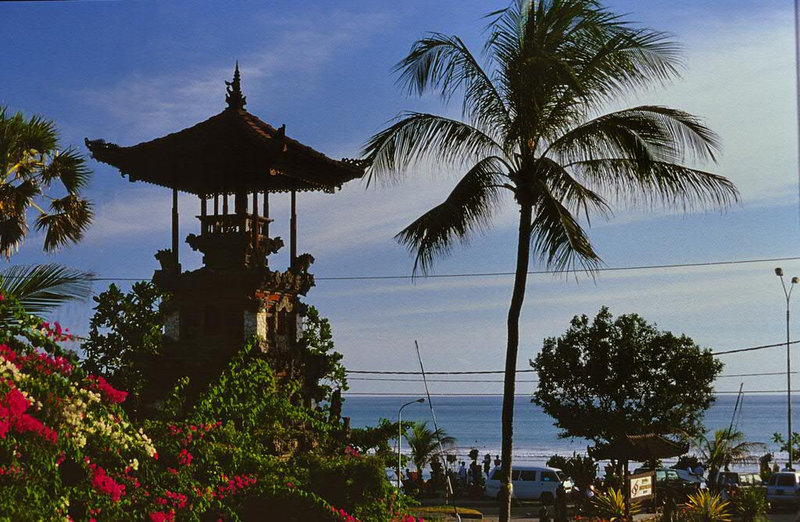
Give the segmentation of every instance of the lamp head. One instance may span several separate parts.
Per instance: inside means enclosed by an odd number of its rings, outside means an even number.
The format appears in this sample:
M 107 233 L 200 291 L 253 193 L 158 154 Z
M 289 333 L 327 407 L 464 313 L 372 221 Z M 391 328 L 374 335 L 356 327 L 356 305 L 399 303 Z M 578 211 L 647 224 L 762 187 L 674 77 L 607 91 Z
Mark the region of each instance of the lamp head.
M 791 284 L 796 284 L 800 282 L 800 278 L 796 277 L 798 276 L 793 276 L 791 280 Z
M 774 271 L 777 276 L 782 277 L 783 275 L 783 271 L 781 267 L 776 267 Z

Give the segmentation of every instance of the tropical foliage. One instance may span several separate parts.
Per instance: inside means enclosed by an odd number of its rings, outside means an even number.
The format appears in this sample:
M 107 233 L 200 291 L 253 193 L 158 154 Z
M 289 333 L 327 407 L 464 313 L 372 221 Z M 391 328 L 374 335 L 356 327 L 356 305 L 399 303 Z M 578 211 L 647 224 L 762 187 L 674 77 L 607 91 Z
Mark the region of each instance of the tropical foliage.
M 766 491 L 762 488 L 739 488 L 732 497 L 733 510 L 737 517 L 743 522 L 763 522 L 767 520 L 767 514 L 769 507 L 769 503 L 766 497 Z
M 788 453 L 789 445 L 784 437 L 784 434 L 777 432 L 775 432 L 772 439 L 774 443 L 778 445 L 779 451 Z M 796 432 L 793 432 L 791 437 L 792 441 L 792 445 L 793 455 L 800 456 L 800 433 Z
M 135 282 L 128 293 L 123 293 L 117 285 L 111 284 L 107 290 L 94 297 L 95 313 L 91 319 L 88 337 L 82 346 L 87 370 L 103 376 L 116 386 L 129 391 L 130 395 L 124 406 L 129 413 L 139 415 L 143 406 L 153 397 L 146 397 L 146 391 L 158 388 L 153 381 L 160 372 L 155 371 L 157 357 L 161 350 L 163 338 L 162 327 L 166 315 L 159 305 L 166 295 L 151 282 Z
M 702 416 L 713 401 L 713 381 L 722 369 L 722 363 L 715 359 L 709 350 L 699 348 L 690 338 L 659 330 L 636 314 L 622 315 L 615 319 L 605 306 L 592 321 L 585 315 L 573 317 L 568 330 L 561 337 L 545 339 L 542 349 L 532 364 L 538 375 L 538 386 L 532 400 L 554 419 L 562 437 L 583 437 L 596 442 L 616 441 L 627 434 L 655 433 L 666 434 L 681 432 L 695 436 L 703 432 Z
M 625 497 L 622 491 L 611 488 L 606 493 L 602 493 L 596 496 L 592 501 L 592 506 L 597 516 L 602 520 L 607 520 L 611 522 L 617 522 L 630 519 L 626 514 L 625 501 Z M 635 501 L 630 503 L 628 510 L 628 515 L 635 515 L 641 511 L 641 504 Z
M 163 326 L 166 318 L 165 301 L 167 294 L 153 283 L 143 281 L 133 284 L 130 291 L 125 293 L 114 284 L 93 299 L 96 304 L 90 326 L 88 338 L 82 346 L 86 356 L 86 368 L 93 372 L 103 376 L 116 386 L 128 390 L 131 395 L 125 406 L 130 415 L 141 416 L 185 374 L 186 366 L 171 364 L 165 360 L 166 345 L 177 355 L 191 357 L 191 353 L 183 353 L 181 347 L 174 346 L 163 336 Z M 335 390 L 347 390 L 345 370 L 341 363 L 342 355 L 335 351 L 330 323 L 312 306 L 307 306 L 304 311 L 299 341 L 291 353 L 271 355 L 271 365 L 287 369 L 285 379 L 296 385 L 286 388 L 305 401 L 330 401 Z M 291 364 L 281 357 L 291 357 Z
M 13 297 L 25 310 L 32 314 L 41 315 L 56 308 L 65 302 L 70 300 L 87 298 L 91 290 L 91 284 L 90 279 L 93 274 L 53 264 L 26 266 L 22 265 L 12 266 L 0 271 L 0 292 L 5 296 Z M 0 314 L 0 328 L 6 326 L 9 321 L 13 320 L 13 314 L 8 313 L 4 315 Z
M 461 96 L 462 119 L 417 112 L 406 113 L 367 142 L 363 154 L 370 163 L 368 181 L 394 181 L 411 168 L 466 172 L 444 202 L 422 215 L 398 234 L 397 239 L 415 253 L 415 270 L 428 271 L 436 258 L 450 253 L 457 244 L 467 242 L 473 234 L 487 230 L 498 209 L 512 199 L 519 209 L 515 282 L 509 311 L 502 427 L 502 460 L 506 478 L 510 476 L 513 433 L 513 405 L 520 316 L 531 256 L 547 268 L 558 271 L 576 267 L 592 272 L 601 262 L 582 224 L 593 214 L 609 216 L 612 202 L 658 204 L 680 208 L 727 206 L 739 197 L 729 180 L 689 165 L 717 159 L 718 137 L 696 117 L 681 110 L 655 105 L 638 106 L 598 116 L 603 107 L 636 89 L 676 78 L 680 64 L 679 49 L 665 34 L 632 26 L 594 0 L 516 0 L 507 8 L 491 13 L 484 60 L 479 60 L 459 37 L 432 32 L 414 44 L 408 56 L 397 64 L 400 83 L 409 94 L 439 93 L 444 101 Z M 501 521 L 510 517 L 509 482 L 505 482 Z
M 710 437 L 705 435 L 700 437 L 696 443 L 702 461 L 711 474 L 721 470 L 728 470 L 731 464 L 744 462 L 755 451 L 764 449 L 765 444 L 756 442 L 749 442 L 744 440 L 744 433 L 738 430 L 720 429 L 714 431 Z
M 361 455 L 344 442 L 341 424 L 329 422 L 326 414 L 291 402 L 291 391 L 277 385 L 273 372 L 252 339 L 199 398 L 190 404 L 184 395 L 185 380 L 163 401 L 158 415 L 137 424 L 121 408 L 129 394 L 112 386 L 105 378 L 87 373 L 74 353 L 64 352 L 59 343 L 73 338 L 57 324 L 49 324 L 23 312 L 15 298 L 2 296 L 0 311 L 16 315 L 10 327 L 0 329 L 0 517 L 16 520 L 88 519 L 165 521 L 178 519 L 253 520 L 268 515 L 288 521 L 416 520 L 403 514 L 405 504 L 385 480 L 383 460 Z
M 687 513 L 695 522 L 728 522 L 731 520 L 730 507 L 730 503 L 722 499 L 719 495 L 706 490 L 701 490 L 694 494 L 689 496 L 686 508 Z
M 565 457 L 557 455 L 552 456 L 546 463 L 547 466 L 553 467 L 559 469 L 572 479 L 579 492 L 584 492 L 590 485 L 594 483 L 597 476 L 598 468 L 598 463 L 591 457 L 574 454 L 570 457 Z
M 428 427 L 426 422 L 417 422 L 412 424 L 410 430 L 406 431 L 403 435 L 411 451 L 411 460 L 419 473 L 433 459 L 443 455 L 444 452 L 455 443 L 455 439 L 448 435 L 441 427 L 435 430 Z
M 72 147 L 62 148 L 59 142 L 59 135 L 54 123 L 39 116 L 26 117 L 21 113 L 10 114 L 7 108 L 0 106 L 0 254 L 8 258 L 18 249 L 29 231 L 28 212 L 34 210 L 37 215 L 34 221 L 35 230 L 44 232 L 44 250 L 53 251 L 64 245 L 79 241 L 92 219 L 92 211 L 90 203 L 82 197 L 81 192 L 88 184 L 90 172 L 85 163 L 85 158 Z

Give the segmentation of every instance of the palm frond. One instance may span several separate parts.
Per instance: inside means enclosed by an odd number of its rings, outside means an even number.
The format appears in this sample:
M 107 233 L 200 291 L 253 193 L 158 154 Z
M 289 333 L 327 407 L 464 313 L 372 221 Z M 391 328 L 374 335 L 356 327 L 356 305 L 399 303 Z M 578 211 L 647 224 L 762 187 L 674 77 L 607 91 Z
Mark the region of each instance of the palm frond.
M 661 205 L 686 211 L 695 209 L 727 207 L 738 201 L 739 193 L 733 183 L 724 177 L 713 173 L 666 162 L 655 161 L 645 165 L 632 159 L 611 158 L 582 161 L 572 164 L 571 168 L 580 172 L 582 177 L 589 180 L 596 186 L 605 187 L 618 201 L 633 204 L 643 202 L 649 206 Z
M 502 132 L 511 124 L 504 101 L 490 78 L 460 38 L 439 33 L 430 33 L 424 38 L 415 42 L 408 56 L 395 66 L 395 71 L 400 73 L 398 81 L 410 94 L 423 95 L 428 89 L 436 89 L 447 103 L 455 93 L 463 93 L 462 115 L 485 132 Z
M 0 293 L 16 298 L 20 303 L 27 313 L 37 315 L 46 313 L 71 300 L 80 300 L 88 298 L 91 291 L 91 280 L 93 274 L 55 264 L 43 265 L 21 265 L 9 267 L 0 272 Z M 1 321 L 8 318 L 0 318 Z
M 595 118 L 572 129 L 552 142 L 544 152 L 563 164 L 589 159 L 608 157 L 631 158 L 645 169 L 651 161 L 679 163 L 688 160 L 715 161 L 720 147 L 718 136 L 694 116 L 683 111 L 662 106 L 640 106 L 611 113 Z
M 507 179 L 508 166 L 500 157 L 489 157 L 479 162 L 469 170 L 455 187 L 444 202 L 431 209 L 416 220 L 397 235 L 396 239 L 416 254 L 414 268 L 415 275 L 418 271 L 426 274 L 437 257 L 449 254 L 456 242 L 466 243 L 471 233 L 487 230 L 500 201 L 501 191 Z
M 540 158 L 537 163 L 541 179 L 547 186 L 547 191 L 557 200 L 561 202 L 571 213 L 582 214 L 590 225 L 592 213 L 597 213 L 602 217 L 607 218 L 612 215 L 612 210 L 603 197 L 571 176 L 563 166 L 548 158 Z
M 538 258 L 556 272 L 566 271 L 578 265 L 589 274 L 594 273 L 601 263 L 600 258 L 594 250 L 586 233 L 572 214 L 550 191 L 541 178 L 533 189 L 533 219 L 531 225 L 531 239 L 532 255 Z
M 459 166 L 466 162 L 479 160 L 487 156 L 502 154 L 502 149 L 495 140 L 475 127 L 463 122 L 431 114 L 411 112 L 383 131 L 370 138 L 361 154 L 369 162 L 367 186 L 379 175 L 386 181 L 387 176 L 397 176 L 410 166 L 428 161 Z
M 74 194 L 70 194 L 62 198 L 53 200 L 50 205 L 53 212 L 40 215 L 36 221 L 36 230 L 46 230 L 44 242 L 45 251 L 53 251 L 71 242 L 76 243 L 80 240 L 91 222 L 93 215 L 91 204 L 86 200 Z
M 76 194 L 80 189 L 85 188 L 88 183 L 91 172 L 87 166 L 85 158 L 75 149 L 71 147 L 65 150 L 59 151 L 50 158 L 50 162 L 41 169 L 41 176 L 44 183 L 48 185 L 55 180 L 60 180 L 69 194 Z

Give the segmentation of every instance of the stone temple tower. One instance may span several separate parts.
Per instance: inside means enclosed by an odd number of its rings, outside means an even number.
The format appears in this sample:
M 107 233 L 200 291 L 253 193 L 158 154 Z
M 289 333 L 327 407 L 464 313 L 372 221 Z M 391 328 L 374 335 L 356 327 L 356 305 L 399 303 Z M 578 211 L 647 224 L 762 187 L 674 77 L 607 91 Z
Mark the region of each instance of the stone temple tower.
M 115 167 L 132 182 L 141 181 L 172 189 L 172 246 L 155 254 L 162 267 L 154 273 L 153 281 L 171 295 L 165 306 L 169 314 L 164 334 L 175 342 L 164 360 L 169 372 L 183 372 L 200 383 L 218 371 L 250 335 L 257 334 L 263 339 L 262 350 L 289 350 L 297 337 L 299 301 L 315 283 L 309 269 L 314 258 L 309 254 L 297 254 L 296 196 L 298 192 L 313 191 L 334 192 L 346 182 L 362 176 L 365 170 L 359 161 L 333 159 L 287 136 L 284 125 L 276 129 L 245 110 L 246 101 L 237 64 L 233 80 L 227 83 L 226 109 L 192 127 L 132 146 L 120 146 L 100 140 L 85 140 L 95 159 Z M 192 193 L 199 198 L 200 233 L 187 235 L 186 241 L 191 248 L 203 253 L 203 267 L 192 271 L 182 271 L 178 254 L 178 192 Z M 284 246 L 284 240 L 270 235 L 269 197 L 277 193 L 288 193 L 291 201 L 290 226 L 290 266 L 283 271 L 269 266 L 269 257 Z

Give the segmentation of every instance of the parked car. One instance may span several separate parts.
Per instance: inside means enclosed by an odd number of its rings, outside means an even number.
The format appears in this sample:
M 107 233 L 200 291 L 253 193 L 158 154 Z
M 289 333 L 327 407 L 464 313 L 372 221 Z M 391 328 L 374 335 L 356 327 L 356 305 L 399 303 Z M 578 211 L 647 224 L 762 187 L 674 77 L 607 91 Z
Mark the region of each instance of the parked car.
M 647 468 L 639 468 L 634 471 L 635 474 L 644 472 L 655 471 L 655 491 L 659 504 L 665 500 L 667 492 L 677 501 L 684 501 L 688 495 L 696 493 L 698 489 L 705 488 L 705 483 L 694 480 L 687 480 L 681 477 L 679 473 L 674 469 L 670 468 L 656 468 L 655 470 Z
M 774 506 L 785 505 L 798 505 L 800 500 L 800 472 L 787 471 L 783 471 L 772 474 L 767 483 L 766 493 L 768 501 Z
M 710 477 L 708 482 L 710 489 L 717 491 L 726 490 L 734 490 L 743 487 L 763 487 L 763 482 L 759 474 L 755 472 L 741 472 L 721 471 Z
M 570 494 L 575 486 L 570 478 L 566 477 L 561 470 L 555 468 L 527 465 L 517 465 L 512 470 L 512 497 L 518 499 L 533 499 L 540 500 L 544 503 L 553 503 L 559 486 L 563 486 L 566 494 Z M 485 486 L 485 494 L 492 498 L 497 498 L 500 491 L 500 483 L 501 471 L 500 467 L 495 467 L 489 474 Z

